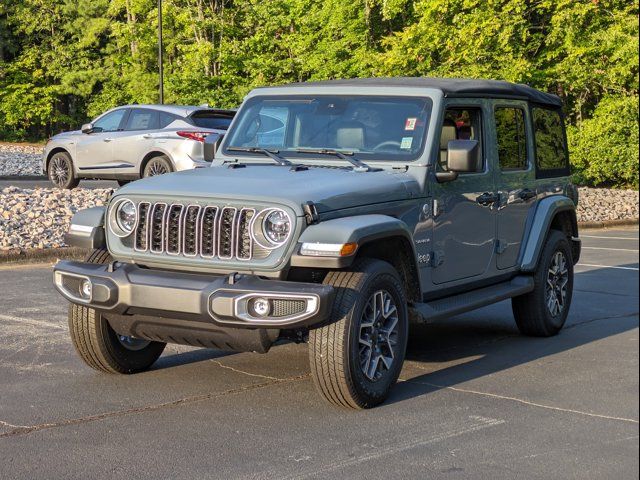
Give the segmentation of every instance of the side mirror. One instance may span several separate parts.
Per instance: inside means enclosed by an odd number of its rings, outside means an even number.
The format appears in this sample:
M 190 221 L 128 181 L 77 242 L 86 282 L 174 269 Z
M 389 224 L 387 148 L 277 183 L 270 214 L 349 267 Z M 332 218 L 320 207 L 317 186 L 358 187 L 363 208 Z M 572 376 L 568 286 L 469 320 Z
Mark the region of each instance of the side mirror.
M 203 150 L 204 160 L 209 162 L 213 160 L 223 138 L 223 135 L 216 133 L 212 133 L 207 136 L 204 140 Z
M 81 128 L 81 132 L 85 134 L 89 134 L 93 132 L 94 127 L 92 123 L 85 123 L 87 124 L 83 124 Z
M 472 173 L 480 171 L 482 167 L 479 144 L 478 140 L 452 140 L 448 142 L 447 157 L 447 164 L 449 171 L 436 173 L 436 177 L 439 182 L 446 182 L 455 180 L 459 173 Z

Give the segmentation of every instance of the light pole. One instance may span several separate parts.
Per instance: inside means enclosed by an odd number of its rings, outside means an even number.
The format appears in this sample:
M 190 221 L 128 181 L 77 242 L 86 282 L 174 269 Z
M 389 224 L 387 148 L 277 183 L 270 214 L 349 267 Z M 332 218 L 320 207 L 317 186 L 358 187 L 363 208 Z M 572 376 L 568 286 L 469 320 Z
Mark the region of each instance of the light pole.
M 164 103 L 163 92 L 163 49 L 162 26 L 162 0 L 158 0 L 158 55 L 159 77 L 159 103 L 162 104 Z

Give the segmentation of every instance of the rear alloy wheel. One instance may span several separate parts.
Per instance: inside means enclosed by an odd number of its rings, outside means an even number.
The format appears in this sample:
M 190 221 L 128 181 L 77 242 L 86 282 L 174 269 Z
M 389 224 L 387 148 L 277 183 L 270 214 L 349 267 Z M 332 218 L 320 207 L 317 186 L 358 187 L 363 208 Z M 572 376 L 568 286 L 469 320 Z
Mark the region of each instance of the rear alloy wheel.
M 50 181 L 57 187 L 63 189 L 73 189 L 78 185 L 79 181 L 75 176 L 71 156 L 66 152 L 58 152 L 53 155 L 49 161 L 47 171 Z
M 160 155 L 149 160 L 146 165 L 143 172 L 143 178 L 171 173 L 173 170 L 171 163 L 168 157 L 164 155 Z
M 554 230 L 550 231 L 534 275 L 534 290 L 524 295 L 512 298 L 512 308 L 517 325 L 521 333 L 527 335 L 545 337 L 557 334 L 562 328 L 566 321 L 571 303 L 573 287 L 573 264 L 570 245 L 563 232 Z

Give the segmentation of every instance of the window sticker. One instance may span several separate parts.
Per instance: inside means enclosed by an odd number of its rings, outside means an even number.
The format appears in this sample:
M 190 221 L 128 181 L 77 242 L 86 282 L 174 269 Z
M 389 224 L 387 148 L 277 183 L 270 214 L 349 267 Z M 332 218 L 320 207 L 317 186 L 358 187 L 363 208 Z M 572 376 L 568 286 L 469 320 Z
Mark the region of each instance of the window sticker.
M 401 141 L 400 149 L 407 150 L 411 149 L 412 144 L 413 140 L 413 137 L 403 137 Z
M 418 118 L 407 118 L 405 124 L 405 131 L 411 131 L 415 130 L 417 119 Z

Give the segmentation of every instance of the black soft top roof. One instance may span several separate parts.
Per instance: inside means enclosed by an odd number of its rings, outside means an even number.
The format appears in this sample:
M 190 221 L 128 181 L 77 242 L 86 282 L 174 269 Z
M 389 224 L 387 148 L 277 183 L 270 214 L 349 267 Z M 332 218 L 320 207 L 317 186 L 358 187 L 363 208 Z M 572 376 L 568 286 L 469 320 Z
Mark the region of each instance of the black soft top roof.
M 368 86 L 397 88 L 408 87 L 434 88 L 442 91 L 446 97 L 477 97 L 510 98 L 526 100 L 540 104 L 559 108 L 563 105 L 561 99 L 556 95 L 545 93 L 523 84 L 516 84 L 504 81 L 451 78 L 405 77 L 391 77 L 387 78 L 373 78 L 334 80 L 294 83 L 282 87 L 324 86 L 350 86 L 357 87 Z

